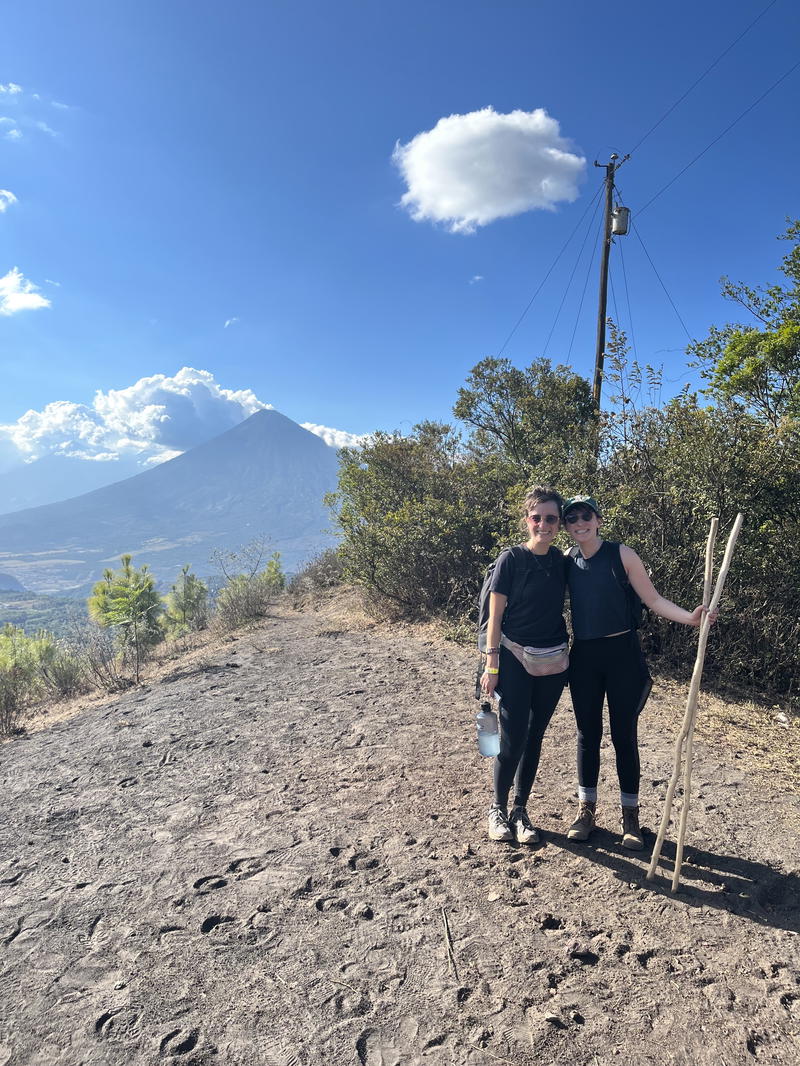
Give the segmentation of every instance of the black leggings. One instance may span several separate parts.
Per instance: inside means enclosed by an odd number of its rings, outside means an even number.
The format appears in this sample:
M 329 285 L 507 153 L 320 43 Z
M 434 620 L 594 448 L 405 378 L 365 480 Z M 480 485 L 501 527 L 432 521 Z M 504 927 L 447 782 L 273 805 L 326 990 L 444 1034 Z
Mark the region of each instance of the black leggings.
M 495 802 L 505 808 L 512 781 L 516 774 L 514 806 L 523 806 L 527 803 L 538 767 L 543 737 L 566 683 L 567 672 L 544 677 L 532 677 L 507 648 L 501 646 L 500 652 L 499 675 L 501 739 L 499 752 L 494 765 L 494 782 Z
M 574 641 L 570 655 L 570 688 L 578 732 L 577 764 L 579 785 L 588 788 L 596 788 L 599 776 L 600 748 L 603 732 L 603 701 L 607 696 L 612 743 L 615 749 L 617 771 L 621 792 L 638 794 L 640 774 L 637 728 L 639 716 L 653 685 L 636 633 L 631 631 L 612 637 Z

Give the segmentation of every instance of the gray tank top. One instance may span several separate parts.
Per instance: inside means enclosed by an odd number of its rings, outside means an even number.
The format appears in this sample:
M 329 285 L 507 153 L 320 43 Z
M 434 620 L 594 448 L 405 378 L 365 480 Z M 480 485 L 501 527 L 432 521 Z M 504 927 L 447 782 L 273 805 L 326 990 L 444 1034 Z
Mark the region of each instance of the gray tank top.
M 626 593 L 613 571 L 622 567 L 618 542 L 604 541 L 598 551 L 588 561 L 579 554 L 575 558 L 568 556 L 567 578 L 570 595 L 572 626 L 575 638 L 579 640 L 596 639 L 631 629 L 631 618 Z

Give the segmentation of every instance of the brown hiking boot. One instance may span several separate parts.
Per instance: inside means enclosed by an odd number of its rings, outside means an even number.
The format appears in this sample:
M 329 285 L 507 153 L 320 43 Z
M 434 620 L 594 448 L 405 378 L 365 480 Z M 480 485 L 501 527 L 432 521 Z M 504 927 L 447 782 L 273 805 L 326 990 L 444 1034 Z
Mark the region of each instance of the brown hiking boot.
M 567 838 L 574 841 L 586 841 L 595 826 L 596 820 L 596 803 L 592 802 L 580 801 L 578 816 L 568 829 Z
M 632 850 L 642 850 L 644 847 L 643 835 L 639 826 L 639 807 L 630 807 L 624 806 L 621 808 L 622 814 L 622 827 L 623 833 L 622 846 Z

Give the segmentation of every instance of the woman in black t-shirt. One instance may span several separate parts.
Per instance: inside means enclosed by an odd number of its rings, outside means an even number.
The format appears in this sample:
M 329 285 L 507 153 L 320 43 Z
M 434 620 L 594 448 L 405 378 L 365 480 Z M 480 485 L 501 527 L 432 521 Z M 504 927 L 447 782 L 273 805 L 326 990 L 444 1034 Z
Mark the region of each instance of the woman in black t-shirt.
M 604 699 L 608 702 L 611 737 L 615 750 L 622 813 L 623 847 L 638 850 L 644 847 L 639 822 L 639 781 L 638 718 L 653 685 L 639 643 L 628 585 L 645 606 L 661 617 L 690 626 L 700 626 L 706 608 L 701 605 L 690 612 L 659 595 L 636 552 L 625 545 L 603 540 L 600 535 L 601 513 L 596 501 L 590 496 L 577 496 L 567 500 L 562 509 L 566 528 L 578 548 L 567 555 L 573 638 L 570 660 L 570 688 L 578 732 L 579 811 L 567 834 L 570 840 L 585 841 L 595 825 Z
M 524 499 L 522 523 L 529 537 L 524 545 L 502 552 L 496 564 L 490 587 L 486 669 L 481 678 L 481 687 L 489 696 L 497 689 L 500 699 L 501 748 L 494 765 L 494 802 L 489 811 L 489 839 L 530 844 L 538 842 L 539 834 L 530 821 L 526 807 L 539 762 L 543 736 L 567 681 L 566 630 L 563 614 L 566 581 L 564 556 L 553 544 L 560 527 L 562 497 L 551 488 L 537 487 Z M 512 779 L 515 783 L 513 805 L 509 815 L 508 800 Z

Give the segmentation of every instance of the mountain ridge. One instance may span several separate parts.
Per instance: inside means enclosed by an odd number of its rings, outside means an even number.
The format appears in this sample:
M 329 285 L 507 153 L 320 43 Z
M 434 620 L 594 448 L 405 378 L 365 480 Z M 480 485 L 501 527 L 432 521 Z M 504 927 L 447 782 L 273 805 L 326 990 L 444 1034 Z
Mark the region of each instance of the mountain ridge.
M 333 541 L 324 531 L 329 521 L 323 502 L 324 494 L 336 487 L 337 455 L 323 440 L 276 410 L 260 410 L 236 426 L 158 466 L 68 500 L 0 515 L 0 566 L 33 591 L 53 591 L 86 586 L 123 552 L 134 554 L 137 565 L 146 561 L 162 580 L 171 580 L 186 561 L 200 574 L 210 573 L 209 554 L 216 548 L 230 551 L 259 536 L 266 537 L 273 549 L 281 551 L 286 568 L 297 568 L 307 557 Z

